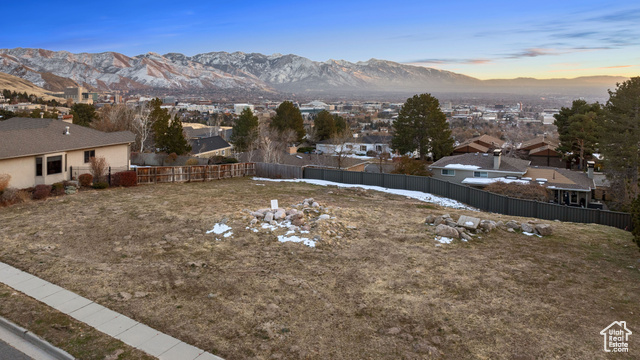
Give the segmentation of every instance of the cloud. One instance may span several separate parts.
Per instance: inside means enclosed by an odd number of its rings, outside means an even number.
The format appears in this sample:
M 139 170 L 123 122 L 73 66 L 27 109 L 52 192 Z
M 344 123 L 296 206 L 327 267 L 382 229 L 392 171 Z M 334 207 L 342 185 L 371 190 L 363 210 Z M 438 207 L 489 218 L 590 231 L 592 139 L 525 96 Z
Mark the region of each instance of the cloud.
M 552 49 L 536 48 L 529 48 L 531 49 L 526 49 L 520 52 L 512 54 L 505 57 L 508 59 L 514 59 L 531 57 L 535 57 L 551 55 L 558 55 L 562 53 Z
M 626 22 L 627 21 L 636 23 L 640 21 L 640 9 L 633 9 L 629 10 L 622 10 L 607 14 L 594 17 L 586 19 L 590 21 L 605 22 L 614 22 L 612 23 Z
M 475 65 L 491 63 L 493 61 L 489 59 L 422 59 L 406 62 L 408 64 L 424 65 L 431 64 L 464 64 Z

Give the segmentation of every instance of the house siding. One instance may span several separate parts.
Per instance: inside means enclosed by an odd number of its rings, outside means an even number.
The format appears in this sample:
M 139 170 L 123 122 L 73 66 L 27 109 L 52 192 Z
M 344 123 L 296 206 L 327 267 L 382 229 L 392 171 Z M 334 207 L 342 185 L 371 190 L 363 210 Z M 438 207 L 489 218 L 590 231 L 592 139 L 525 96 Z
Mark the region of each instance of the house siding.
M 17 158 L 0 160 L 0 173 L 6 173 L 11 175 L 9 186 L 15 188 L 26 188 L 41 184 L 45 184 L 50 185 L 54 183 L 70 179 L 70 167 L 88 167 L 89 163 L 84 163 L 84 150 L 95 150 L 96 157 L 104 157 L 107 161 L 108 165 L 112 167 L 129 167 L 130 148 L 128 144 L 121 144 L 110 146 L 89 148 L 64 152 L 59 152 L 51 153 L 35 156 L 29 156 Z M 46 175 L 46 158 L 62 155 L 62 174 Z M 39 156 L 43 156 L 43 176 L 36 177 L 35 160 Z

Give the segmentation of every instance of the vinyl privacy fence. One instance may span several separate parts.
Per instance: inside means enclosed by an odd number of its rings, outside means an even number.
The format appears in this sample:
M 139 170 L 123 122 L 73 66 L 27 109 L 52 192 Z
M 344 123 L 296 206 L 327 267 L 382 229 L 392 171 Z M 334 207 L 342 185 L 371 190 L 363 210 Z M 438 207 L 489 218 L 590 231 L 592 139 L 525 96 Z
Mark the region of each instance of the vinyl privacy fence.
M 316 179 L 349 184 L 357 184 L 418 191 L 437 195 L 456 200 L 481 210 L 512 216 L 530 217 L 548 220 L 557 220 L 571 222 L 601 224 L 627 230 L 632 230 L 631 214 L 625 213 L 604 210 L 575 207 L 529 200 L 517 199 L 466 186 L 428 177 L 393 174 L 370 173 L 328 169 L 304 168 L 303 177 L 309 179 Z

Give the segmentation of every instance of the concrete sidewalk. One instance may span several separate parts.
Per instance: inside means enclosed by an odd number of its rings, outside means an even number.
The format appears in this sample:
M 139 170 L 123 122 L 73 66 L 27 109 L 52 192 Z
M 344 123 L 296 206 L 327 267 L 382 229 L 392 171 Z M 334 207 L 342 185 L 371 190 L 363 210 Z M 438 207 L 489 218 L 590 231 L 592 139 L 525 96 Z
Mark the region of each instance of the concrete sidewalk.
M 134 320 L 102 306 L 76 294 L 4 263 L 0 262 L 0 282 L 50 306 L 57 310 L 93 327 L 98 330 L 148 354 L 163 360 L 222 360 L 221 358 L 204 351 L 158 331 Z

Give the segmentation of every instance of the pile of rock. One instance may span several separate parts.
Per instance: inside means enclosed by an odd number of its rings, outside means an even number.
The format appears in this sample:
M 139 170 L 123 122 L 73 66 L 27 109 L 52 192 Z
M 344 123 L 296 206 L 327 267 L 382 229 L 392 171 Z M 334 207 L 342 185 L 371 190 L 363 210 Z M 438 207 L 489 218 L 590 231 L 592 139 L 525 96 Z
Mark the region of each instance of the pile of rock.
M 250 213 L 250 215 L 254 217 L 251 221 L 251 225 L 255 225 L 259 222 L 262 222 L 274 225 L 279 221 L 290 221 L 293 226 L 296 226 L 303 230 L 309 231 L 310 227 L 307 223 L 304 212 L 294 208 L 289 209 L 280 208 L 276 209 L 261 209 Z
M 550 225 L 536 222 L 527 222 L 521 223 L 511 220 L 506 223 L 502 221 L 484 220 L 477 218 L 464 215 L 460 216 L 456 222 L 449 214 L 437 215 L 432 214 L 427 216 L 425 223 L 436 227 L 435 232 L 438 236 L 457 239 L 470 240 L 477 234 L 490 232 L 496 229 L 500 229 L 509 232 L 515 232 L 518 230 L 527 234 L 543 236 L 548 236 L 552 234 L 552 229 Z
M 74 194 L 78 191 L 79 185 L 80 184 L 76 181 L 72 180 L 73 181 L 67 181 L 64 183 L 65 187 L 65 193 L 66 195 L 70 195 Z

